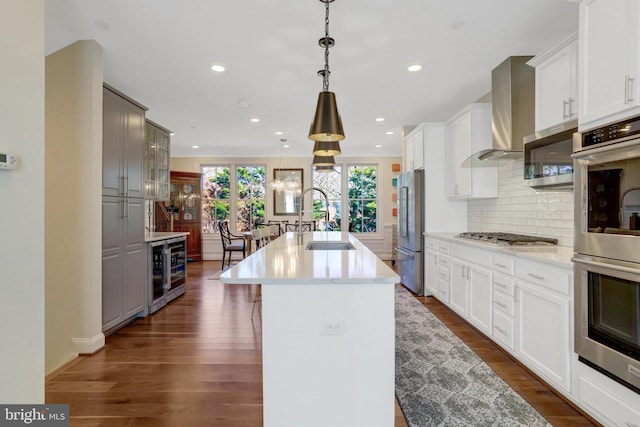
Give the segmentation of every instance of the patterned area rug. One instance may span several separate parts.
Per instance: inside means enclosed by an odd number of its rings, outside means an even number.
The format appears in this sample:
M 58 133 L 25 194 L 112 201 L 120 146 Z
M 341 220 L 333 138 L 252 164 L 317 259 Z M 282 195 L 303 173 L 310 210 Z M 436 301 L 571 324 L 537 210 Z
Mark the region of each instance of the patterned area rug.
M 516 427 L 551 426 L 548 422 L 483 362 L 477 355 L 425 307 L 403 288 L 396 287 L 396 395 L 409 427 L 446 426 L 512 426 Z

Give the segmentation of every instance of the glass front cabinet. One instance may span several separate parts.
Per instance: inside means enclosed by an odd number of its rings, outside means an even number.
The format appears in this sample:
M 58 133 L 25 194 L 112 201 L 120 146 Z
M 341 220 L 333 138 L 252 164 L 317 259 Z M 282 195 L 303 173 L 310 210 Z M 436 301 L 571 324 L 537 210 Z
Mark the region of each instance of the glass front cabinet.
M 145 198 L 151 200 L 168 201 L 170 197 L 169 193 L 170 177 L 169 163 L 170 153 L 170 137 L 171 131 L 164 128 L 151 121 L 147 120 L 145 130 L 144 161 L 145 193 Z

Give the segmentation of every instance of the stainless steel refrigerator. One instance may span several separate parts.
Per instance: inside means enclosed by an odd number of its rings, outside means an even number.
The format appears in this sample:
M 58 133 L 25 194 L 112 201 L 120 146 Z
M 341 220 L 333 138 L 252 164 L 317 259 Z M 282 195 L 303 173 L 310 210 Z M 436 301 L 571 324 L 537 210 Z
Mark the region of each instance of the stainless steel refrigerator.
M 398 272 L 401 278 L 401 282 L 409 289 L 418 295 L 424 295 L 424 267 L 423 242 L 424 216 L 423 212 L 424 184 L 424 175 L 423 170 L 415 170 L 403 173 L 398 176 L 398 213 L 397 244 Z

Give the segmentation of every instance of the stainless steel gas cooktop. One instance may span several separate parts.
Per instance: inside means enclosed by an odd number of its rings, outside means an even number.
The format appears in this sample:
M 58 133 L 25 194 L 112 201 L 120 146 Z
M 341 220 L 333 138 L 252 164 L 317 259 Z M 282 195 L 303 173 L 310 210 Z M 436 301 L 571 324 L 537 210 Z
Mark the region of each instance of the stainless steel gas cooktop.
M 558 245 L 558 240 L 554 238 L 549 238 L 511 233 L 497 232 L 463 232 L 457 237 L 468 239 L 497 244 L 520 245 Z

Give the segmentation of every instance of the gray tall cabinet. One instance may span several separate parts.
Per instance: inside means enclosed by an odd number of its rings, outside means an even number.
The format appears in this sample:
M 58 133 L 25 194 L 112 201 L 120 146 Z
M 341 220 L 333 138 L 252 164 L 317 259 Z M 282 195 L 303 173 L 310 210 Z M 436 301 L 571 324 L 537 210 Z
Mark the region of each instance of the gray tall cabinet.
M 144 221 L 145 210 L 144 195 L 144 158 L 145 114 L 146 108 L 105 84 L 103 91 L 103 138 L 102 209 L 102 324 L 103 332 L 108 333 L 115 330 L 143 311 L 145 306 L 146 264 Z

